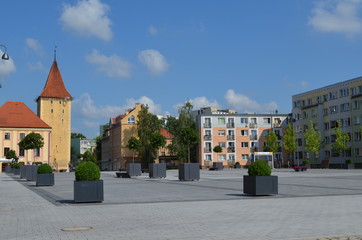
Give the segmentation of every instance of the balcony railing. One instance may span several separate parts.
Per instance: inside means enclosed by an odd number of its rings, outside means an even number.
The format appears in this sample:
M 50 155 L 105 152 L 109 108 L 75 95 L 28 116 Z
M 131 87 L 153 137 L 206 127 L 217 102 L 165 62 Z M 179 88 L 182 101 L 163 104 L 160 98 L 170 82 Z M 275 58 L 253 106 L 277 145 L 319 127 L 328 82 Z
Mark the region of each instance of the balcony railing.
M 228 160 L 227 163 L 229 165 L 234 165 L 235 163 L 235 159 L 233 160 Z
M 282 125 L 280 123 L 273 123 L 273 128 L 278 128 Z
M 257 140 L 257 135 L 250 135 L 250 140 Z
M 212 126 L 212 124 L 210 123 L 205 123 L 203 124 L 204 128 L 211 128 Z
M 204 138 L 204 140 L 211 140 L 212 138 L 212 136 L 210 135 L 205 135 Z
M 228 147 L 227 150 L 228 153 L 234 153 L 235 151 L 235 147 Z
M 211 148 L 204 148 L 204 152 L 207 153 L 211 153 Z
M 249 126 L 251 128 L 256 128 L 257 126 L 257 124 L 255 123 L 250 123 Z
M 204 165 L 207 165 L 208 166 L 212 165 L 212 160 L 207 160 L 205 159 L 204 161 Z
M 227 140 L 235 140 L 235 135 L 227 135 Z
M 235 123 L 227 123 L 227 128 L 234 128 L 235 127 Z

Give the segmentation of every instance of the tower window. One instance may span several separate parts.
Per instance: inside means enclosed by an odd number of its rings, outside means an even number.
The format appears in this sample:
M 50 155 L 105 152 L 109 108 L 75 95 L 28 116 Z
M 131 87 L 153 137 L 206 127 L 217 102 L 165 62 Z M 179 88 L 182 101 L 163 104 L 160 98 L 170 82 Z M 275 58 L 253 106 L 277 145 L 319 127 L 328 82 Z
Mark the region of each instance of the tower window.
M 59 104 L 61 104 L 61 101 L 59 101 Z
M 53 113 L 53 109 L 51 109 L 51 113 Z
M 53 104 L 53 101 L 51 99 L 50 103 Z
M 63 108 L 62 113 L 64 113 L 64 109 Z
M 7 132 L 5 134 L 5 139 L 8 140 L 10 139 L 10 134 L 11 133 Z

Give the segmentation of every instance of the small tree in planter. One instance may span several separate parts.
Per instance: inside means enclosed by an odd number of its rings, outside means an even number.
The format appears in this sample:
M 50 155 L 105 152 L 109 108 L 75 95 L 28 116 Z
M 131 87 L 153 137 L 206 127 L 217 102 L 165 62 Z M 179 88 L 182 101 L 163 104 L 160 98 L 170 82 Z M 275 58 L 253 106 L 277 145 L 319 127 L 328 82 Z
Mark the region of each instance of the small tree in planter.
M 241 168 L 240 162 L 236 162 L 234 166 L 235 169 Z
M 43 164 L 42 164 L 38 167 L 37 172 L 38 173 L 36 179 L 36 186 L 53 186 L 54 184 L 54 174 L 52 169 L 51 166 L 45 163 Z
M 77 167 L 75 171 L 74 192 L 74 202 L 78 203 L 87 202 L 101 202 L 104 200 L 103 181 L 104 180 L 100 180 L 100 170 L 98 166 L 92 162 L 86 161 L 80 163 Z
M 149 166 L 149 177 L 152 178 L 159 178 L 166 177 L 166 164 L 164 163 L 159 163 L 159 160 L 158 163 L 150 163 Z M 157 160 L 158 158 L 158 152 L 159 148 L 164 147 L 166 144 L 166 140 L 164 136 L 162 134 L 158 133 L 154 133 L 151 137 L 151 145 L 155 150 L 155 155 Z
M 20 149 L 25 150 L 34 149 L 39 149 L 43 147 L 44 145 L 44 140 L 42 136 L 38 133 L 31 132 L 22 139 L 18 144 L 20 148 Z
M 248 171 L 248 175 L 243 175 L 244 185 L 244 193 L 254 195 L 273 195 L 278 194 L 278 176 L 271 176 L 271 169 L 265 161 L 255 161 L 249 166 Z
M 132 149 L 133 160 L 132 164 L 128 164 L 127 167 L 127 172 L 129 176 L 137 176 L 141 175 L 141 165 L 140 163 L 136 163 L 134 162 L 135 156 L 135 152 L 140 150 L 141 145 L 141 141 L 135 137 L 133 136 L 128 140 L 127 149 L 128 147 L 131 151 Z
M 223 164 L 220 162 L 214 162 L 213 164 L 213 168 L 216 170 L 222 170 L 223 168 Z M 217 155 L 223 151 L 222 147 L 218 145 L 217 145 L 213 148 L 213 152 L 217 153 Z
M 345 164 L 346 162 L 347 169 L 354 169 L 354 165 L 351 159 L 346 159 Z

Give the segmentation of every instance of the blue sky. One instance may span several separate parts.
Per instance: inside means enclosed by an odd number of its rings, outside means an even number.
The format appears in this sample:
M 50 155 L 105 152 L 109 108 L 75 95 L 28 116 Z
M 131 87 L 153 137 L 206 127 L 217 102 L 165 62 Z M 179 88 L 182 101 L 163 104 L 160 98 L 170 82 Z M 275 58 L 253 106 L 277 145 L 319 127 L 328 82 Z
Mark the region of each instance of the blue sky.
M 328 0 L 315 1 L 293 0 L 265 1 L 257 0 L 197 0 L 170 1 L 166 0 L 130 0 L 126 1 L 98 0 L 71 1 L 67 0 L 40 0 L 34 1 L 9 0 L 1 2 L 0 27 L 0 44 L 6 44 L 11 61 L 0 60 L 0 103 L 7 101 L 23 101 L 36 113 L 36 105 L 34 101 L 43 89 L 54 57 L 54 49 L 57 45 L 57 62 L 68 91 L 73 95 L 72 131 L 82 133 L 91 139 L 98 134 L 100 124 L 108 122 L 109 118 L 123 113 L 137 102 L 148 104 L 152 112 L 159 115 L 176 114 L 178 107 L 188 99 L 193 103 L 195 109 L 207 106 L 234 109 L 241 113 L 247 112 L 268 113 L 276 110 L 280 113 L 291 113 L 291 95 L 361 76 L 362 62 L 362 0 Z

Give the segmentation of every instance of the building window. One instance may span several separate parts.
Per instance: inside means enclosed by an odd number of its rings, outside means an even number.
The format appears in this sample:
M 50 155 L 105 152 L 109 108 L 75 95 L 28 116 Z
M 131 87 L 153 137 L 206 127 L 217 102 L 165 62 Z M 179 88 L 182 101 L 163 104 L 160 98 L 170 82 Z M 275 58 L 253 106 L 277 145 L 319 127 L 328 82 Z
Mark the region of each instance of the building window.
M 248 130 L 241 130 L 241 136 L 248 136 Z
M 248 160 L 248 154 L 242 154 L 242 160 Z
M 354 141 L 361 141 L 361 132 L 355 132 L 354 135 Z
M 50 112 L 53 113 L 53 109 L 50 109 Z
M 59 101 L 59 105 L 60 104 L 63 102 Z
M 240 121 L 243 125 L 243 123 L 246 124 L 248 123 L 248 118 L 241 118 Z
M 345 97 L 349 95 L 349 89 L 347 88 L 343 89 L 340 90 L 340 95 L 341 97 Z
M 10 133 L 8 132 L 6 132 L 4 137 L 5 137 L 6 140 L 10 140 Z
M 317 111 L 314 109 L 312 109 L 312 114 L 311 112 L 312 116 L 313 117 L 317 117 Z
M 128 124 L 135 124 L 135 118 L 136 117 L 132 116 L 128 118 Z
M 39 157 L 40 155 L 40 149 L 34 149 L 34 157 Z
M 218 145 L 223 148 L 226 148 L 226 143 L 224 142 L 219 142 Z
M 360 107 L 360 101 L 359 100 L 355 100 L 354 102 L 353 100 L 353 109 L 359 109 Z
M 6 155 L 10 150 L 10 148 L 6 147 L 4 149 L 4 156 L 6 156 Z
M 24 149 L 20 149 L 19 147 L 19 156 L 25 156 L 25 150 Z
M 221 161 L 225 161 L 226 159 L 226 155 L 225 154 L 222 154 L 218 155 L 218 160 Z
M 225 124 L 225 118 L 218 118 L 218 124 L 223 125 Z
M 298 138 L 297 140 L 298 146 L 302 146 L 303 144 L 303 142 L 301 138 Z
M 248 142 L 241 142 L 241 147 L 244 148 L 248 148 L 249 144 Z
M 330 108 L 330 112 L 331 114 L 339 112 L 338 111 L 338 106 L 334 105 L 336 106 L 331 106 Z
M 20 140 L 24 139 L 25 137 L 25 133 L 20 133 L 20 137 L 19 135 Z
M 349 107 L 349 103 L 344 103 L 346 104 L 341 104 L 340 106 L 340 110 L 341 112 L 345 112 L 350 110 Z
M 328 108 L 324 108 L 326 109 L 323 109 L 323 116 L 327 116 L 328 114 Z
M 218 136 L 225 136 L 225 130 L 218 130 Z
M 263 123 L 266 124 L 270 124 L 271 122 L 270 118 L 263 118 Z
M 325 144 L 330 144 L 330 138 L 331 137 L 327 136 L 325 138 Z
M 256 124 L 257 122 L 257 118 L 251 118 L 251 122 L 252 124 Z
M 212 155 L 210 154 L 205 154 L 205 160 L 211 161 L 212 159 Z
M 319 96 L 317 98 L 317 103 L 321 103 L 322 102 L 322 98 L 323 97 Z
M 327 123 L 324 123 L 324 128 L 325 130 L 329 130 L 330 129 L 330 125 L 328 121 Z
M 64 109 L 63 108 L 62 113 L 64 113 Z
M 354 87 L 350 89 L 351 91 L 351 95 L 356 95 L 357 94 L 357 90 L 356 87 Z
M 354 119 L 354 125 L 360 125 L 360 116 L 355 116 Z
M 228 159 L 232 161 L 233 160 L 235 160 L 235 155 L 234 154 L 230 154 Z

